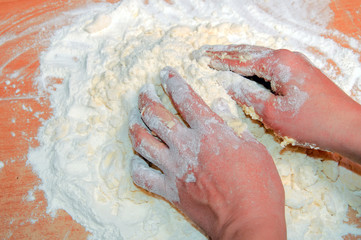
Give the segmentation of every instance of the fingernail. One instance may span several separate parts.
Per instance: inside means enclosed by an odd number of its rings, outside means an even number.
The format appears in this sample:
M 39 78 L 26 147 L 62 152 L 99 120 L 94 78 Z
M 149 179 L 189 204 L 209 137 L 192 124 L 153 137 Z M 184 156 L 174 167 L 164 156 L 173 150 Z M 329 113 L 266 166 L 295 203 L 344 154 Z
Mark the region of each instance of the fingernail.
M 168 93 L 167 85 L 169 84 L 169 80 L 178 75 L 178 72 L 177 74 L 176 70 L 169 66 L 167 66 L 160 71 L 160 76 L 161 80 L 164 90 Z
M 165 91 L 172 99 L 176 104 L 179 104 L 190 96 L 190 92 L 188 84 L 186 82 L 180 75 L 176 70 L 170 67 L 166 67 L 161 71 L 160 75 L 162 82 L 163 87 Z
M 160 103 L 161 102 L 156 92 L 155 88 L 153 84 L 146 84 L 142 86 L 140 90 L 140 95 L 144 94 L 152 101 Z M 147 105 L 146 103 L 145 105 Z
M 161 70 L 160 73 L 160 77 L 162 81 L 163 82 L 174 76 L 174 74 L 175 70 L 171 67 L 169 66 L 167 66 Z M 173 75 L 172 73 L 173 71 Z

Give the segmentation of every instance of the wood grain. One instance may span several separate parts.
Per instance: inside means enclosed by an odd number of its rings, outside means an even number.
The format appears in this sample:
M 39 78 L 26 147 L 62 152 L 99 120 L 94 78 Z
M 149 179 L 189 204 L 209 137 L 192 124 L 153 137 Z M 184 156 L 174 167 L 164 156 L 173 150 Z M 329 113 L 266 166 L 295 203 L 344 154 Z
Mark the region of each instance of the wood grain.
M 46 96 L 39 95 L 38 90 L 33 81 L 39 72 L 39 54 L 50 44 L 48 40 L 54 30 L 69 23 L 72 19 L 66 19 L 60 24 L 50 20 L 60 16 L 65 11 L 85 5 L 90 1 L 82 0 L 78 1 L 48 0 L 0 0 L 0 59 L 0 159 L 5 165 L 0 171 L 0 187 L 1 191 L 0 202 L 0 239 L 85 239 L 89 235 L 82 226 L 77 223 L 64 211 L 58 211 L 56 218 L 45 213 L 47 204 L 42 191 L 38 189 L 41 180 L 32 171 L 31 167 L 26 164 L 28 148 L 37 146 L 36 135 L 43 120 L 49 118 L 51 112 Z M 330 6 L 335 14 L 334 19 L 328 28 L 334 29 L 361 40 L 361 14 L 359 0 L 332 0 Z M 343 47 L 349 47 L 344 39 L 331 35 L 328 37 L 335 38 Z M 361 221 L 353 216 L 353 220 L 360 223 Z M 356 239 L 356 237 L 348 236 L 347 239 Z M 42 114 L 33 115 L 37 112 Z M 47 25 L 42 26 L 46 21 Z M 6 42 L 1 42 L 5 38 Z
M 52 114 L 45 96 L 40 96 L 37 88 L 34 84 L 34 79 L 39 72 L 39 55 L 50 43 L 48 39 L 53 31 L 63 25 L 68 24 L 70 19 L 65 19 L 61 24 L 49 22 L 53 18 L 59 17 L 62 12 L 75 8 L 85 3 L 85 1 L 41 1 L 13 0 L 13 1 L 0 1 L 0 35 L 8 40 L 0 45 L 0 155 L 0 159 L 5 165 L 0 171 L 0 188 L 2 193 L 0 199 L 0 239 L 85 239 L 89 235 L 82 226 L 77 223 L 64 211 L 58 211 L 55 219 L 46 213 L 47 202 L 42 191 L 37 188 L 41 181 L 32 171 L 31 167 L 26 164 L 29 147 L 37 147 L 36 135 L 42 120 L 46 119 Z M 34 115 L 37 111 L 42 114 Z M 42 27 L 42 23 L 48 23 Z

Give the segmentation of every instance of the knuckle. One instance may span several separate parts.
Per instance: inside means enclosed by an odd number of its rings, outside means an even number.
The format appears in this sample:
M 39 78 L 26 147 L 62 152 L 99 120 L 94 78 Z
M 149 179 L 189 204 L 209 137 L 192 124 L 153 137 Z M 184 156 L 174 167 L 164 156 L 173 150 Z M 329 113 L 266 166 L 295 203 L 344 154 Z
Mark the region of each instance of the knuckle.
M 298 55 L 293 52 L 287 49 L 278 49 L 277 51 L 276 49 L 274 55 L 278 58 L 283 62 L 287 62 L 292 59 L 293 59 Z
M 141 114 L 143 117 L 146 116 L 156 116 L 160 115 L 162 111 L 161 111 L 162 109 L 160 104 L 156 103 L 151 103 L 153 104 L 149 104 L 145 106 L 141 109 Z
M 155 114 L 154 105 L 152 105 L 148 106 L 150 105 L 146 106 L 140 109 L 141 111 L 141 115 L 142 119 L 146 121 L 149 120 L 154 117 Z
M 144 133 L 142 129 L 139 125 L 132 126 L 134 127 L 130 129 L 130 133 L 131 139 L 132 144 L 135 149 L 138 149 L 141 144 L 144 134 Z
M 307 57 L 303 54 L 299 52 L 294 52 L 287 49 L 277 49 L 279 50 L 275 50 L 274 54 L 275 58 L 280 60 L 280 63 L 290 65 L 297 63 L 308 62 L 308 61 Z
M 151 102 L 151 101 L 148 97 L 146 93 L 143 92 L 139 94 L 138 102 L 139 106 L 144 107 L 150 104 Z

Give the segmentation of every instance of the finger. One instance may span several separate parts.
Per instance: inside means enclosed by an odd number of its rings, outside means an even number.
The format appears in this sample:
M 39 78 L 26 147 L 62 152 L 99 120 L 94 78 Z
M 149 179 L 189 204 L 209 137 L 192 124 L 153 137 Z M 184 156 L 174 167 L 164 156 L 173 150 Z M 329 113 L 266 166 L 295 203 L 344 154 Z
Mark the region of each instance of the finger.
M 255 72 L 254 65 L 257 61 L 269 57 L 273 52 L 273 50 L 268 48 L 258 46 L 244 45 L 215 45 L 211 46 L 203 46 L 200 50 L 201 53 L 207 56 L 211 57 L 210 66 L 219 70 L 230 70 L 241 74 L 245 76 L 251 76 L 256 74 L 259 72 Z M 268 75 L 268 73 L 261 70 L 261 74 Z
M 131 175 L 133 180 L 135 184 L 144 189 L 148 191 L 159 195 L 165 197 L 166 192 L 166 188 L 165 175 L 163 175 L 160 171 L 150 168 L 145 161 L 140 158 L 140 157 L 135 155 L 132 159 L 131 166 Z
M 177 142 L 177 138 L 178 139 L 184 135 L 188 128 L 182 124 L 173 114 L 164 107 L 156 93 L 153 85 L 149 84 L 143 86 L 140 92 L 138 105 L 141 112 L 141 116 L 145 124 L 153 131 L 169 146 L 173 145 L 174 142 Z
M 253 107 L 256 113 L 263 119 L 265 113 L 270 105 L 272 105 L 275 100 L 278 96 L 273 95 L 270 91 L 263 86 L 247 79 L 241 76 L 236 75 L 229 79 L 224 79 L 219 81 L 222 85 L 227 91 L 230 96 L 238 103 L 244 106 Z
M 207 56 L 211 58 L 210 66 L 216 69 L 225 71 L 230 70 L 241 74 L 245 76 L 251 76 L 255 75 L 254 70 L 247 67 L 259 59 L 262 59 L 270 55 L 274 50 L 267 48 L 258 46 L 244 45 L 205 45 L 198 50 L 193 52 L 193 56 L 197 59 L 203 56 Z
M 163 172 L 170 168 L 169 155 L 169 150 L 167 146 L 162 142 L 155 138 L 149 131 L 142 121 L 141 116 L 138 109 L 133 109 L 130 114 L 129 119 L 129 131 L 132 144 L 136 152 L 160 168 Z
M 160 74 L 163 86 L 168 95 L 171 99 L 174 105 L 177 110 L 182 116 L 190 126 L 192 128 L 198 128 L 203 127 L 210 122 L 215 123 L 223 122 L 223 120 L 209 108 L 209 107 L 198 95 L 185 81 L 175 70 L 170 67 L 165 67 Z
M 272 90 L 281 95 L 285 95 L 287 90 L 287 83 L 291 77 L 291 69 L 288 65 L 287 61 L 285 61 L 285 57 L 294 54 L 287 50 L 273 50 L 265 47 L 246 45 L 234 45 L 224 46 L 216 45 L 214 46 L 205 46 L 200 49 L 201 53 L 211 58 L 209 66 L 215 69 L 227 71 L 228 70 L 238 73 L 244 76 L 257 76 L 271 82 Z

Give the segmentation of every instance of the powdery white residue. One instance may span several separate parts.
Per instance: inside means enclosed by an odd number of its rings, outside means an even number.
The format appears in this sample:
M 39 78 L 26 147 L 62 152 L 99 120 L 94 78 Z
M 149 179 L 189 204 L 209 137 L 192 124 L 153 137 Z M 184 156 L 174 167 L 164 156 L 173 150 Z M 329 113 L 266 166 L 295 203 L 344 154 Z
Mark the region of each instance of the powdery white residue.
M 32 112 L 33 110 L 30 105 L 29 107 L 28 105 L 28 107 L 23 104 L 22 107 L 23 110 L 26 111 Z
M 39 221 L 38 220 L 38 219 L 31 218 L 27 220 L 29 221 L 28 222 L 32 223 L 30 224 L 34 224 Z
M 283 112 L 291 112 L 293 116 L 297 115 L 299 111 L 299 110 L 309 97 L 309 95 L 305 92 L 301 90 L 296 86 L 291 86 L 287 91 L 287 92 L 286 96 L 279 96 L 276 98 L 275 105 L 276 109 L 277 109 Z
M 95 17 L 93 22 L 90 23 L 83 29 L 89 33 L 95 33 L 99 32 L 108 27 L 111 23 L 111 17 L 107 15 L 101 14 Z
M 185 180 L 187 183 L 194 182 L 196 182 L 196 178 L 193 173 L 189 173 L 191 174 L 188 174 Z
M 277 64 L 276 67 L 278 71 L 279 82 L 280 80 L 281 82 L 282 83 L 286 83 L 290 80 L 291 76 L 291 68 L 288 66 L 281 64 Z M 302 80 L 302 78 L 299 78 L 295 80 L 303 81 Z M 273 90 L 275 90 L 274 88 Z
M 236 98 L 241 100 L 249 107 L 253 106 L 257 111 L 262 112 L 264 108 L 264 102 L 268 100 L 271 96 L 271 92 L 261 85 L 247 79 L 239 75 L 229 72 L 225 72 L 229 75 L 224 75 L 220 77 L 218 81 L 223 87 L 229 91 L 233 91 Z
M 157 194 L 167 199 L 172 202 L 179 202 L 179 198 L 178 191 L 176 184 L 176 178 L 173 176 L 165 176 L 159 171 L 149 167 L 147 163 L 137 155 L 132 158 L 132 166 L 131 170 L 132 176 L 136 184 L 141 187 L 149 189 L 153 193 Z
M 1 160 L 0 163 L 0 169 L 2 169 L 5 165 Z
M 247 125 L 238 117 L 238 113 L 237 115 L 233 115 L 231 111 L 230 107 L 225 99 L 221 98 L 218 98 L 213 101 L 211 106 L 212 110 L 224 120 L 227 124 L 229 126 L 234 130 L 236 134 L 246 140 L 247 136 L 247 135 L 243 134 L 247 131 Z M 220 150 L 216 149 L 216 155 L 218 155 Z
M 20 75 L 20 71 L 15 71 L 11 74 L 10 74 L 9 78 L 11 79 L 15 79 Z M 6 81 L 10 83 L 10 81 L 8 80 Z M 7 84 L 8 86 L 8 83 Z
M 218 81 L 224 76 L 231 78 L 229 74 L 208 68 L 209 59 L 205 58 L 198 61 L 190 54 L 204 45 L 249 44 L 275 48 L 286 48 L 306 54 L 316 66 L 320 68 L 348 94 L 353 93 L 347 80 L 358 79 L 356 69 L 360 69 L 359 55 L 351 50 L 341 48 L 335 41 L 323 38 L 329 32 L 320 26 L 327 14 L 313 10 L 311 0 L 302 6 L 293 1 L 285 3 L 277 1 L 257 5 L 250 1 L 181 1 L 170 5 L 161 0 L 146 6 L 140 1 L 125 0 L 116 5 L 95 6 L 85 11 L 72 12 L 80 15 L 73 25 L 62 29 L 52 38 L 52 46 L 41 56 L 39 81 L 49 93 L 54 115 L 40 128 L 38 138 L 42 146 L 30 151 L 29 160 L 34 170 L 42 180 L 40 189 L 44 190 L 48 203 L 48 212 L 53 213 L 60 208 L 65 210 L 91 233 L 90 239 L 207 239 L 165 201 L 145 193 L 133 184 L 131 176 L 132 160 L 134 154 L 128 132 L 130 113 L 137 105 L 139 91 L 144 84 L 150 83 L 155 85 L 155 90 L 160 100 L 172 113 L 177 113 L 162 89 L 159 73 L 167 65 L 174 67 L 208 105 L 212 107 L 237 133 L 252 140 L 250 132 L 265 145 L 273 157 L 286 190 L 286 219 L 289 239 L 341 239 L 345 233 L 361 233 L 357 228 L 343 224 L 349 205 L 360 213 L 361 200 L 358 194 L 361 188 L 355 181 L 361 182 L 354 174 L 346 170 L 296 152 L 285 151 L 264 129 L 247 118 Z M 341 70 L 341 75 L 337 75 L 335 69 L 327 67 L 327 58 L 331 58 Z M 48 79 L 63 78 L 63 83 L 47 89 Z M 274 6 L 291 9 L 281 16 Z M 321 50 L 325 55 L 313 55 L 309 47 Z M 175 186 L 168 185 L 168 191 L 176 192 Z M 85 31 L 89 26 L 96 26 L 94 31 Z M 186 175 L 187 181 L 194 181 L 191 175 Z M 361 95 L 357 92 L 352 96 L 356 99 Z M 346 41 L 356 43 L 351 39 L 345 37 Z M 295 104 L 290 97 L 290 105 Z
M 34 191 L 35 190 L 29 190 L 28 193 L 25 198 L 27 201 L 34 201 L 35 200 Z
M 317 3 L 311 0 L 298 1 L 296 0 L 291 0 L 286 2 L 282 1 L 269 1 L 263 2 L 258 4 L 259 7 L 265 11 L 270 13 L 270 15 L 276 18 L 287 20 L 292 19 L 290 22 L 296 25 L 314 25 L 318 26 L 327 27 L 327 25 L 332 19 L 333 15 L 333 11 L 329 7 L 330 1 L 324 1 Z M 302 11 L 299 10 L 302 9 Z

